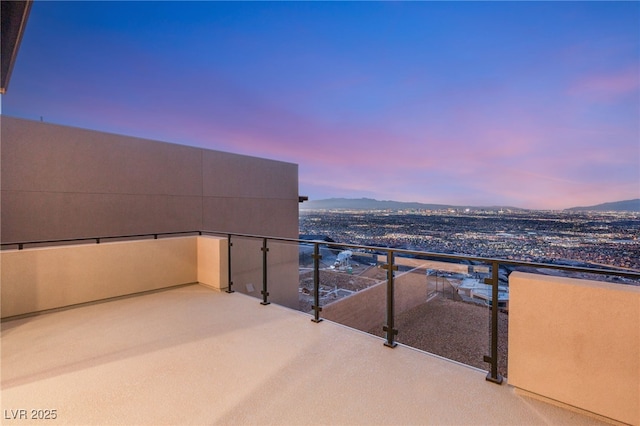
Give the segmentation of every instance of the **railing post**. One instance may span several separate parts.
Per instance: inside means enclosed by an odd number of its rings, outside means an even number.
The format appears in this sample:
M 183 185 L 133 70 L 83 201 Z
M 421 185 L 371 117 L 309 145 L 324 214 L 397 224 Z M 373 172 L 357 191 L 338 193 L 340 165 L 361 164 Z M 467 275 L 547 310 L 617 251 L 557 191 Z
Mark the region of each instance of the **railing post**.
M 386 320 L 386 325 L 382 327 L 386 334 L 386 339 L 385 346 L 393 348 L 397 346 L 397 344 L 394 340 L 394 336 L 398 334 L 398 330 L 394 328 L 394 271 L 398 270 L 398 266 L 394 264 L 394 254 L 393 250 L 389 250 L 387 254 L 387 264 L 383 265 L 382 268 L 387 270 L 387 297 Z
M 492 285 L 492 300 L 490 308 L 491 310 L 491 321 L 490 356 L 485 356 L 484 361 L 491 364 L 491 368 L 486 377 L 486 380 L 500 385 L 503 381 L 503 377 L 498 372 L 498 319 L 499 305 L 498 307 L 499 291 L 498 287 L 499 281 L 499 263 L 495 260 L 492 264 L 492 275 L 491 279 L 485 279 L 485 283 Z
M 314 317 L 312 321 L 317 323 L 323 321 L 320 317 L 320 313 L 323 309 L 320 307 L 319 286 L 319 262 L 322 257 L 319 253 L 319 243 L 315 242 L 314 245 L 314 253 L 312 257 L 314 260 L 314 304 L 312 307 L 314 311 Z
M 228 246 L 228 279 L 228 286 L 226 290 L 224 290 L 228 293 L 233 293 L 234 291 L 232 288 L 233 283 L 232 278 L 231 257 L 231 253 L 232 249 L 231 248 L 233 244 L 231 240 L 231 234 L 227 234 Z
M 267 238 L 263 238 L 263 244 L 261 249 L 263 253 L 263 288 L 261 292 L 263 296 L 263 300 L 260 304 L 265 305 L 271 304 L 268 301 L 268 296 L 269 294 L 267 290 L 267 254 L 269 250 L 267 246 Z

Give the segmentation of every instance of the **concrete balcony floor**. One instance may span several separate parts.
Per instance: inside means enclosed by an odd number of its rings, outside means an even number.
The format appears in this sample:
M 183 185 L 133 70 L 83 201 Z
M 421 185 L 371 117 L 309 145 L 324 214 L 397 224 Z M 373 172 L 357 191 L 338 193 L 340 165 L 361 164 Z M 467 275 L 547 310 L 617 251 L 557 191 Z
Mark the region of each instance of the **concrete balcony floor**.
M 405 347 L 387 348 L 379 338 L 327 321 L 313 323 L 307 315 L 277 305 L 261 306 L 256 299 L 238 293 L 228 294 L 193 285 L 6 322 L 2 323 L 2 424 L 133 424 L 284 424 L 288 425 L 321 424 L 353 425 L 358 424 L 479 424 L 539 424 L 568 425 L 603 424 L 597 419 L 524 396 L 506 384 L 499 386 L 485 381 L 484 372 Z M 10 420 L 21 408 L 31 417 L 31 410 L 56 410 L 56 420 Z

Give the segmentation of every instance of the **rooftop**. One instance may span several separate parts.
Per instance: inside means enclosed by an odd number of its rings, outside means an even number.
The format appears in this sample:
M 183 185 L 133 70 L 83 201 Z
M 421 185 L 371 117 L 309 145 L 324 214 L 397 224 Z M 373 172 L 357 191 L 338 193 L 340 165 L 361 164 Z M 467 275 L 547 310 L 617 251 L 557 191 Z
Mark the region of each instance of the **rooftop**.
M 227 294 L 199 285 L 191 285 L 98 303 L 2 323 L 2 405 L 4 424 L 24 424 L 28 421 L 14 420 L 24 409 L 29 420 L 34 410 L 55 410 L 55 420 L 46 424 L 454 424 L 603 424 L 596 419 L 516 393 L 511 386 L 487 383 L 485 372 L 398 344 L 394 350 L 384 346 L 382 339 L 326 320 L 316 325 L 308 315 L 274 304 L 262 307 L 257 299 L 238 293 Z

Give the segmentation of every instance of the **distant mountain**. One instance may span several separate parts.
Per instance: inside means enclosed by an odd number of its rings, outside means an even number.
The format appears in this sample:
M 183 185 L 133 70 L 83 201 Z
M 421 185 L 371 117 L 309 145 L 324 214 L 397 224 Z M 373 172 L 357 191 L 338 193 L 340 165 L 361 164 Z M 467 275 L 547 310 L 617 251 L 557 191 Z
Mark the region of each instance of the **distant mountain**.
M 592 206 L 582 207 L 574 207 L 565 210 L 569 211 L 597 211 L 602 212 L 606 211 L 631 212 L 640 212 L 640 199 L 632 199 L 634 200 L 629 200 L 614 202 L 605 203 Z
M 459 206 L 439 204 L 429 204 L 414 202 L 401 202 L 385 200 L 383 201 L 367 198 L 354 199 L 340 198 L 332 198 L 321 200 L 313 200 L 305 202 L 300 205 L 300 210 L 413 210 L 425 210 L 462 209 L 468 208 L 478 210 L 476 209 L 498 210 L 502 209 L 517 210 L 522 210 L 517 208 L 496 206 L 490 207 L 464 206 Z
M 312 210 L 318 209 L 357 210 L 386 210 L 409 209 L 446 209 L 453 206 L 434 204 L 425 204 L 414 202 L 381 201 L 368 198 L 353 199 L 343 198 L 330 198 L 332 199 L 314 200 L 309 201 L 301 204 L 300 208 Z

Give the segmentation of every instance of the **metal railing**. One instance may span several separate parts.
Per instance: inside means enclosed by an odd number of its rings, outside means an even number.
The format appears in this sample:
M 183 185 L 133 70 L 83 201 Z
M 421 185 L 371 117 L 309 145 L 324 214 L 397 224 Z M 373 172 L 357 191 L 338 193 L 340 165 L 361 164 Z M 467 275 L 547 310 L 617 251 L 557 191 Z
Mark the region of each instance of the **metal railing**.
M 491 366 L 485 379 L 498 384 L 503 383 L 503 378 L 498 372 L 498 353 L 499 271 L 501 266 L 526 267 L 557 270 L 576 273 L 582 273 L 629 278 L 640 281 L 640 272 L 614 269 L 590 268 L 565 265 L 559 265 L 462 255 L 438 253 L 383 247 L 367 246 L 334 242 L 316 241 L 288 238 L 263 236 L 249 234 L 229 233 L 214 231 L 201 231 L 201 235 L 223 235 L 227 237 L 229 252 L 228 285 L 227 292 L 233 292 L 232 270 L 231 264 L 233 237 L 262 239 L 262 277 L 263 285 L 261 293 L 263 297 L 261 304 L 265 305 L 269 304 L 268 297 L 268 242 L 284 242 L 309 245 L 313 245 L 313 278 L 314 282 L 313 291 L 314 302 L 312 307 L 313 313 L 312 322 L 322 322 L 320 314 L 322 310 L 319 299 L 320 289 L 319 262 L 322 257 L 320 253 L 320 247 L 359 249 L 382 254 L 386 254 L 387 261 L 381 267 L 387 271 L 386 312 L 386 322 L 383 327 L 385 334 L 385 346 L 392 348 L 398 345 L 394 337 L 399 333 L 395 326 L 394 297 L 394 271 L 399 270 L 395 260 L 398 255 L 406 257 L 426 257 L 430 259 L 439 259 L 451 261 L 484 263 L 491 265 L 491 277 L 485 279 L 484 283 L 491 286 L 490 353 L 482 359 Z
M 99 244 L 103 241 L 112 240 L 127 240 L 147 238 L 157 239 L 161 237 L 183 235 L 190 235 L 195 234 L 202 235 L 202 231 L 177 231 L 175 232 L 149 233 L 143 234 L 134 234 L 110 236 L 90 237 L 84 237 L 68 239 L 33 240 L 32 241 L 10 242 L 6 242 L 0 243 L 0 248 L 6 248 L 15 247 L 19 250 L 23 250 L 25 246 L 45 246 L 60 245 L 66 243 L 83 243 L 94 242 L 95 244 Z
M 228 249 L 228 284 L 226 292 L 233 293 L 233 281 L 232 256 L 233 238 L 245 238 L 261 241 L 260 250 L 262 254 L 262 274 L 261 305 L 269 305 L 268 255 L 270 242 L 313 245 L 313 316 L 312 321 L 317 323 L 322 322 L 320 300 L 320 247 L 325 246 L 331 249 L 357 249 L 386 256 L 386 263 L 380 266 L 386 270 L 386 312 L 383 330 L 385 334 L 385 346 L 392 348 L 398 345 L 395 338 L 399 331 L 395 328 L 394 279 L 398 266 L 395 261 L 397 257 L 418 257 L 427 260 L 442 260 L 460 262 L 474 262 L 491 265 L 491 276 L 484 279 L 484 283 L 491 286 L 490 353 L 482 358 L 491 366 L 485 379 L 494 383 L 501 384 L 504 378 L 498 373 L 498 351 L 499 271 L 501 266 L 522 267 L 530 267 L 538 269 L 545 269 L 628 278 L 634 280 L 640 280 L 640 272 L 618 269 L 608 269 L 549 264 L 472 256 L 360 245 L 249 234 L 202 230 L 198 231 L 170 232 L 68 239 L 15 242 L 1 243 L 2 247 L 17 247 L 20 251 L 26 246 L 51 245 L 74 242 L 93 242 L 97 244 L 106 240 L 125 240 L 143 238 L 155 238 L 182 235 L 213 235 L 226 237 Z

